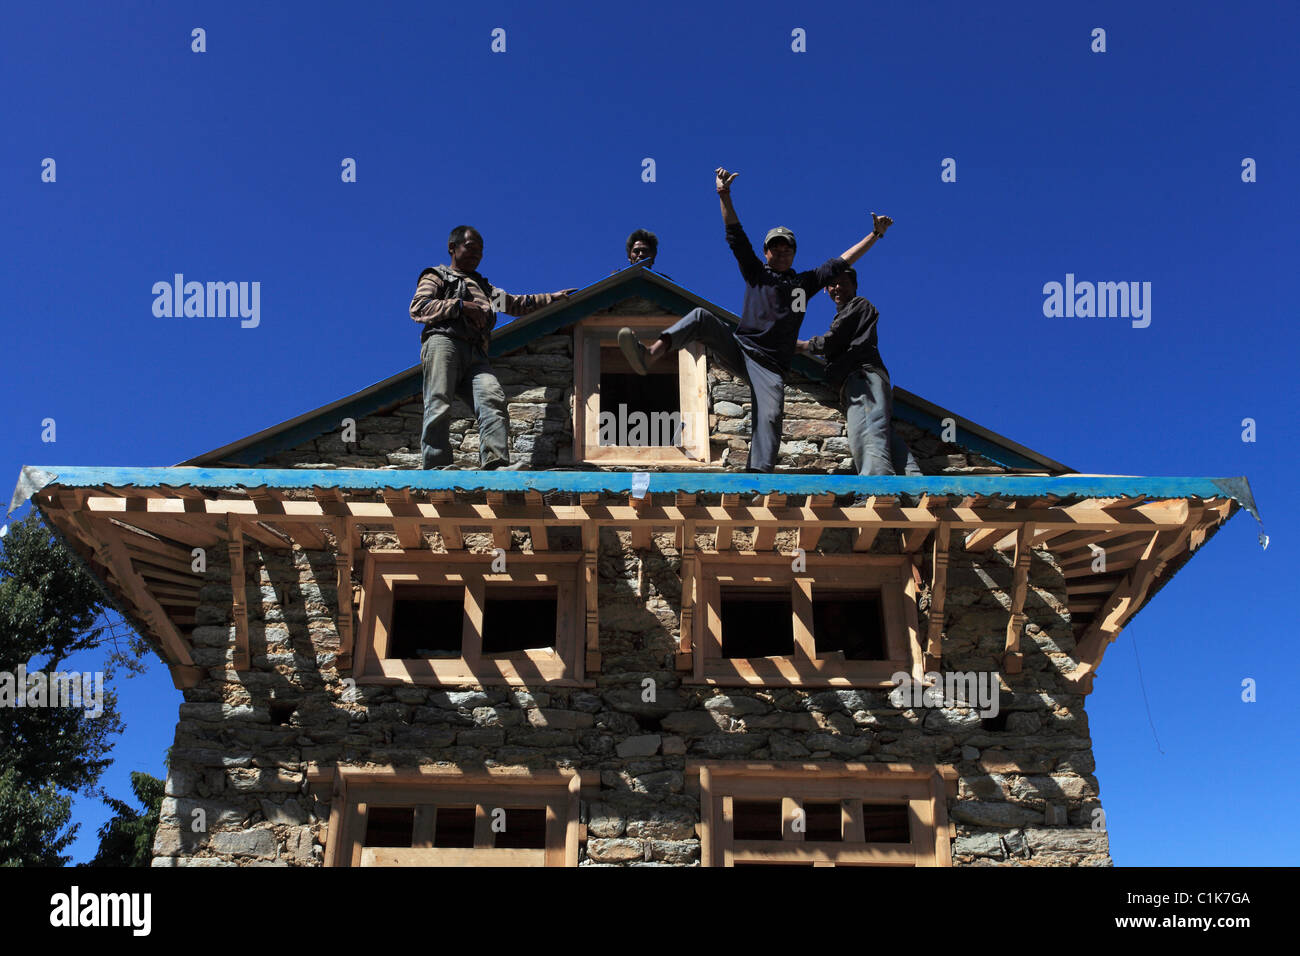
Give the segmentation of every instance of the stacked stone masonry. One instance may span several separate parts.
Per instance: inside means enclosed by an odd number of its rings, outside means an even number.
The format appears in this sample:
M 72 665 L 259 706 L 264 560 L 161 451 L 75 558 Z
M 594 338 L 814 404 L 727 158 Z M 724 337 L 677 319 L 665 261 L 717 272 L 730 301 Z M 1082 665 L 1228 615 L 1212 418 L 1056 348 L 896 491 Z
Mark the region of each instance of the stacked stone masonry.
M 525 349 L 492 360 L 508 401 L 512 456 L 534 470 L 573 466 L 574 371 L 572 333 L 560 332 L 535 339 Z M 343 443 L 343 421 L 332 432 L 270 457 L 260 465 L 269 468 L 420 468 L 421 398 L 414 398 L 356 421 L 356 442 Z M 846 473 L 853 471 L 843 413 L 832 390 L 799 374 L 790 375 L 786 389 L 784 422 L 778 469 Z M 730 471 L 744 470 L 749 447 L 751 404 L 747 385 L 711 363 L 708 370 L 710 443 L 713 462 Z M 893 425 L 910 446 L 925 473 L 978 474 L 1002 471 L 995 463 L 897 419 Z M 458 466 L 478 467 L 478 426 L 471 409 L 458 399 L 452 406 L 451 441 Z M 631 299 L 608 311 L 624 315 L 646 310 L 648 303 Z
M 1110 865 L 1105 831 L 1093 829 L 1098 791 L 1082 697 L 1062 692 L 1061 676 L 1075 664 L 1063 579 L 1049 552 L 1035 551 L 1026 606 L 1023 673 L 1003 677 L 1004 727 L 987 726 L 972 707 L 913 709 L 893 706 L 886 690 L 722 689 L 688 685 L 673 668 L 680 604 L 680 558 L 669 535 L 657 535 L 652 549 L 633 550 L 627 533 L 602 534 L 599 589 L 602 668 L 588 688 L 451 688 L 355 686 L 355 701 L 336 666 L 335 593 L 331 553 L 247 550 L 251 671 L 235 672 L 229 567 L 219 556 L 210 564 L 194 636 L 196 663 L 209 668 L 207 680 L 184 694 L 155 851 L 155 866 L 320 865 L 331 807 L 306 785 L 307 766 L 415 766 L 445 763 L 463 767 L 579 768 L 600 777 L 600 799 L 585 800 L 582 864 L 683 865 L 699 860 L 699 800 L 687 791 L 686 759 L 767 761 L 814 760 L 952 765 L 959 773 L 958 795 L 947 808 L 956 832 L 954 864 Z M 997 671 L 1006 624 L 1011 568 L 1001 554 L 971 555 L 955 550 L 948 576 L 944 670 Z M 655 681 L 655 701 L 643 701 L 643 679 Z M 837 550 L 835 535 L 826 532 L 828 550 Z

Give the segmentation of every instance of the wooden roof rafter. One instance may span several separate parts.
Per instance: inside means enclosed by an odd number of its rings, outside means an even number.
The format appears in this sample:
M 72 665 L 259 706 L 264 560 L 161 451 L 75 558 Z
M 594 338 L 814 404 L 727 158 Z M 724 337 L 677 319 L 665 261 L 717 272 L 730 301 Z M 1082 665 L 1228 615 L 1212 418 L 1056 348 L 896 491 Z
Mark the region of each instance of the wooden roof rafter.
M 407 525 L 398 542 L 410 545 L 437 529 L 448 551 L 463 549 L 466 529 L 488 527 L 509 545 L 509 529 L 523 526 L 544 551 L 549 527 L 579 529 L 585 551 L 592 548 L 601 528 L 628 529 L 640 543 L 662 528 L 673 532 L 681 552 L 709 553 L 707 536 L 694 548 L 696 530 L 727 529 L 713 542 L 717 551 L 731 550 L 731 528 L 753 528 L 755 553 L 771 553 L 779 531 L 798 531 L 798 547 L 811 550 L 828 527 L 849 529 L 857 549 L 874 546 L 882 529 L 899 530 L 900 553 L 930 557 L 931 616 L 917 636 L 927 667 L 937 663 L 941 647 L 949 536 L 961 533 L 956 545 L 969 552 L 1015 542 L 1011 617 L 1004 646 L 1009 673 L 1018 661 L 1030 551 L 1046 545 L 1062 565 L 1081 648 L 1079 679 L 1096 671 L 1103 650 L 1160 578 L 1163 562 L 1153 562 L 1149 544 L 1156 539 L 1162 555 L 1188 554 L 1234 511 L 1233 499 L 1041 497 L 1011 500 L 973 495 L 922 495 L 916 505 L 901 504 L 896 496 L 879 495 L 851 504 L 832 494 L 770 493 L 755 501 L 738 494 L 655 493 L 632 499 L 625 493 L 563 491 L 459 492 L 448 490 L 314 488 L 301 490 L 270 487 L 208 489 L 157 487 L 55 488 L 35 492 L 35 499 L 55 522 L 85 546 L 95 569 L 148 625 L 170 665 L 188 667 L 178 652 L 189 647 L 181 625 L 192 627 L 200 579 L 187 586 L 192 549 L 256 542 L 266 547 L 334 551 L 341 610 L 345 606 L 362 527 Z M 340 665 L 345 667 L 350 649 L 351 613 L 339 615 Z M 1106 552 L 1105 574 L 1093 569 L 1091 544 Z M 120 553 L 103 545 L 110 537 L 120 539 Z M 146 614 L 140 587 L 154 600 Z M 1134 575 L 1150 576 L 1144 592 Z

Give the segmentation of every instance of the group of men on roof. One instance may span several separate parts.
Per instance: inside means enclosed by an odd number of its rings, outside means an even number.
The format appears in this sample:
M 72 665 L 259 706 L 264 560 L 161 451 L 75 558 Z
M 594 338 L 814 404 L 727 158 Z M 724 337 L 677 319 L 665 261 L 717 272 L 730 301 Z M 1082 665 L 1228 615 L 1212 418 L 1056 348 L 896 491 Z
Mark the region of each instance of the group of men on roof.
M 792 268 L 797 245 L 790 229 L 778 226 L 768 231 L 763 246 L 764 262 L 755 253 L 732 204 L 730 187 L 738 174 L 719 167 L 714 176 L 728 242 L 746 285 L 740 325 L 735 326 L 704 308 L 693 309 L 647 345 L 629 328 L 620 329 L 618 343 L 633 370 L 643 376 L 660 359 L 695 341 L 702 342 L 711 358 L 748 383 L 752 393 L 751 440 L 746 471 L 772 472 L 779 452 L 784 406 L 784 383 L 796 351 L 819 355 L 827 361 L 827 381 L 840 396 L 855 468 L 860 475 L 922 474 L 915 459 L 902 440 L 892 433 L 892 387 L 877 345 L 878 310 L 857 292 L 857 273 L 851 266 L 893 225 L 890 217 L 873 215 L 873 230 L 849 249 L 812 270 L 797 272 Z M 497 311 L 520 317 L 570 296 L 578 290 L 515 296 L 493 287 L 477 270 L 483 254 L 483 237 L 470 226 L 457 226 L 447 240 L 452 264 L 424 269 L 410 306 L 410 317 L 421 324 L 424 410 L 421 440 L 423 468 L 454 467 L 450 437 L 451 403 L 457 394 L 475 409 L 479 425 L 481 468 L 488 469 L 524 467 L 510 462 L 507 406 L 504 392 L 488 361 L 488 346 Z M 809 299 L 825 287 L 838 310 L 827 334 L 804 341 L 797 339 Z M 627 240 L 628 263 L 652 266 L 658 253 L 655 234 L 639 228 Z

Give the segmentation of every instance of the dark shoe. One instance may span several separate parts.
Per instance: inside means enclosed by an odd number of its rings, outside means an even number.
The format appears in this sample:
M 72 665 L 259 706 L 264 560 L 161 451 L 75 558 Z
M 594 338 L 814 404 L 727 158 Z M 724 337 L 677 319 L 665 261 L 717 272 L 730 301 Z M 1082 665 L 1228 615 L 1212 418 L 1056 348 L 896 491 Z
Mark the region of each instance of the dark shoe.
M 618 334 L 618 343 L 623 354 L 634 371 L 638 374 L 643 376 L 647 374 L 647 367 L 648 363 L 647 350 L 638 340 L 634 331 L 627 327 L 623 327 Z

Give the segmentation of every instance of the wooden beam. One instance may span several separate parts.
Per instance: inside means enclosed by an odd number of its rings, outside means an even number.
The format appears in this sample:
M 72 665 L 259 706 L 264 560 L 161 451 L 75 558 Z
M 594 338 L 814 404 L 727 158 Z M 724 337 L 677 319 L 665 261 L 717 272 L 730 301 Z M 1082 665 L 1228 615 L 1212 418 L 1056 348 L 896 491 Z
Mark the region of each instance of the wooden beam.
M 256 520 L 241 520 L 241 529 L 245 537 L 253 539 L 265 547 L 275 550 L 292 550 L 292 541 L 282 536 Z M 232 514 L 231 518 L 238 517 Z
M 1028 575 L 1032 552 L 1031 544 L 1035 531 L 1033 524 L 1026 524 L 1018 531 L 1013 563 L 1013 572 L 1010 615 L 1006 631 L 1003 667 L 1005 672 L 1011 674 L 1020 673 L 1023 666 L 1023 657 L 1020 647 L 1021 636 L 1026 618 L 1023 609 L 1028 587 Z
M 549 545 L 547 527 L 544 522 L 539 521 L 528 524 L 532 552 L 549 551 Z M 528 507 L 535 510 L 541 510 L 545 504 L 542 494 L 534 490 L 527 490 L 525 494 L 525 502 Z
M 1192 529 L 1190 527 L 1181 531 L 1161 531 L 1150 536 L 1136 565 L 1128 572 L 1123 582 L 1102 605 L 1078 641 L 1077 649 L 1079 665 L 1069 678 L 1078 686 L 1090 686 L 1092 677 L 1098 669 L 1106 649 L 1118 636 L 1125 624 L 1141 606 L 1151 586 L 1163 571 L 1168 560 L 1183 549 Z
M 85 530 L 91 534 L 91 540 L 100 543 L 94 550 L 105 566 L 111 570 L 123 592 L 132 603 L 143 622 L 149 626 L 172 659 L 167 663 L 185 668 L 195 667 L 188 644 L 157 600 L 151 595 L 143 578 L 132 568 L 129 555 L 119 534 L 103 523 L 92 524 L 78 512 L 73 518 L 86 520 Z M 180 671 L 181 676 L 194 675 L 195 671 Z M 177 679 L 177 672 L 173 670 L 173 678 Z
M 912 666 L 913 679 L 919 682 L 923 680 L 925 667 L 924 650 L 921 644 L 918 616 L 918 600 L 921 582 L 919 569 L 910 564 L 907 569 L 910 573 L 906 575 L 903 606 L 904 610 L 904 622 L 906 630 L 906 641 Z
M 336 522 L 336 535 L 339 545 L 335 555 L 337 602 L 337 630 L 340 642 L 336 660 L 337 670 L 342 671 L 351 669 L 354 643 L 354 610 L 352 576 L 354 561 L 354 550 L 346 519 L 339 518 Z
M 228 545 L 231 569 L 232 613 L 236 631 L 236 638 L 233 667 L 237 671 L 244 671 L 250 669 L 249 639 L 243 538 L 244 522 L 239 516 L 232 515 L 228 518 L 230 534 Z
M 778 526 L 774 524 L 763 524 L 756 526 L 753 541 L 753 550 L 757 552 L 771 551 L 774 546 Z M 763 507 L 769 511 L 776 509 L 785 509 L 787 502 L 787 496 L 782 494 L 770 494 L 765 496 Z
M 943 628 L 945 622 L 946 578 L 948 569 L 949 553 L 948 549 L 951 530 L 947 524 L 940 524 L 935 535 L 932 550 L 932 574 L 926 648 L 926 671 L 938 671 L 941 652 Z
M 685 529 L 681 566 L 681 616 L 680 614 L 678 657 L 691 654 L 693 649 L 693 632 L 696 596 L 696 585 L 698 570 L 698 559 L 695 544 L 695 524 L 687 521 Z
M 652 544 L 652 524 L 642 516 L 654 511 L 651 496 L 647 493 L 643 498 L 636 498 L 629 494 L 627 498 L 627 504 L 638 518 L 629 524 L 631 540 L 631 547 L 636 550 L 648 550 Z
M 854 552 L 863 553 L 870 551 L 879 532 L 880 528 L 877 526 L 863 526 L 858 529 L 855 535 L 852 548 Z
M 792 586 L 792 612 L 794 643 L 794 656 L 797 660 L 810 661 L 817 659 L 814 634 L 812 629 L 813 619 L 812 588 L 814 580 L 810 577 L 796 577 Z
M 814 520 L 802 522 L 797 525 L 797 547 L 807 552 L 817 549 L 823 529 L 819 512 L 834 506 L 835 497 L 832 493 L 821 495 L 808 495 L 806 502 L 806 508 L 812 510 Z
M 992 548 L 1007 535 L 1007 529 L 999 527 L 992 528 L 981 528 L 970 532 L 965 539 L 964 546 L 965 551 L 984 551 Z
M 599 639 L 599 528 L 594 525 L 583 525 L 581 532 L 581 539 L 583 551 L 583 584 L 585 591 L 585 657 L 586 675 L 600 671 L 601 661 Z

